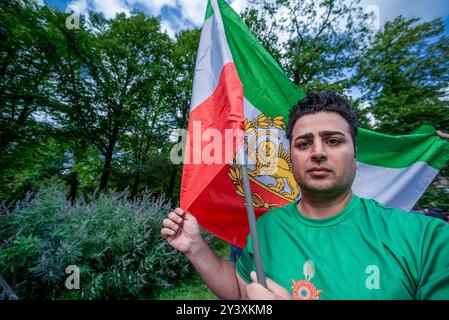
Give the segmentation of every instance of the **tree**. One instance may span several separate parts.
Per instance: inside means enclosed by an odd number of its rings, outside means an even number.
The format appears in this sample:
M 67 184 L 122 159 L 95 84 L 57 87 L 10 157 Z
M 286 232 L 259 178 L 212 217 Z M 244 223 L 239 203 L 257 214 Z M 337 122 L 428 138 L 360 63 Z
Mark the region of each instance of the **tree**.
M 351 86 L 352 73 L 367 45 L 372 31 L 369 27 L 369 21 L 372 16 L 364 12 L 360 5 L 360 0 L 347 1 L 335 0 L 305 1 L 301 0 L 283 0 L 266 2 L 259 0 L 251 0 L 248 8 L 242 14 L 245 21 L 249 27 L 297 85 L 307 91 L 317 89 L 331 88 L 340 91 L 347 89 Z
M 131 183 L 131 196 L 136 197 L 139 191 L 139 186 L 142 180 L 142 175 L 148 176 L 151 171 L 157 171 L 152 166 L 150 162 L 152 155 L 159 153 L 161 149 L 165 146 L 168 139 L 169 127 L 168 106 L 167 101 L 167 94 L 162 88 L 166 86 L 166 82 L 167 70 L 157 80 L 157 84 L 148 88 L 151 94 L 151 99 L 143 104 L 137 115 L 134 122 L 130 124 L 120 144 L 120 149 L 125 155 L 121 163 L 123 168 L 129 167 L 132 173 L 133 179 Z M 155 183 L 162 185 L 165 177 L 162 172 L 156 172 L 156 179 L 153 179 L 151 186 Z
M 146 17 L 140 13 L 127 18 L 124 14 L 117 15 L 115 19 L 109 20 L 98 14 L 91 14 L 92 30 L 65 31 L 67 47 L 67 58 L 64 66 L 65 70 L 61 71 L 59 91 L 61 101 L 66 101 L 60 121 L 67 127 L 76 128 L 80 134 L 88 138 L 101 154 L 104 160 L 100 183 L 100 190 L 106 190 L 110 174 L 111 166 L 115 149 L 119 140 L 128 129 L 129 125 L 135 121 L 146 104 L 151 103 L 152 88 L 155 84 L 155 79 L 161 78 L 160 66 L 166 65 L 166 48 L 170 41 L 167 35 L 161 32 L 159 22 L 156 18 Z
M 2 2 L 0 9 L 0 200 L 15 200 L 31 189 L 36 185 L 36 179 L 43 179 L 53 174 L 58 174 L 62 167 L 60 150 L 52 138 L 54 131 L 51 119 L 45 115 L 55 109 L 58 103 L 53 94 L 54 90 L 53 75 L 58 59 L 58 33 L 46 23 L 59 13 L 37 5 L 32 1 L 20 1 L 13 0 Z
M 20 143 L 31 144 L 40 130 L 44 129 L 36 114 L 42 113 L 57 102 L 52 99 L 50 79 L 53 70 L 52 66 L 55 62 L 55 56 L 48 44 L 54 35 L 44 22 L 52 13 L 28 1 L 7 1 L 0 9 L 0 155 L 6 156 L 12 152 L 15 146 Z
M 370 104 L 368 111 L 373 115 L 378 131 L 389 133 L 409 133 L 423 123 L 428 122 L 438 129 L 447 130 L 449 126 L 449 75 L 447 71 L 449 67 L 449 37 L 444 35 L 444 22 L 440 19 L 421 23 L 419 18 L 407 19 L 400 16 L 386 23 L 383 30 L 376 34 L 371 45 L 359 66 L 355 80 L 363 91 L 363 99 Z

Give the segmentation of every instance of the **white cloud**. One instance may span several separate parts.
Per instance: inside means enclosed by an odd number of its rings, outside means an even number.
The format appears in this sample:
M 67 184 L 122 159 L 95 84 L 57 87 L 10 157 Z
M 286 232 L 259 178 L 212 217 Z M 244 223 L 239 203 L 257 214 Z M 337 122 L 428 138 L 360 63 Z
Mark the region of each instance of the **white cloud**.
M 104 14 L 106 18 L 113 18 L 118 13 L 124 13 L 129 16 L 132 8 L 127 5 L 126 1 L 122 0 L 74 0 L 67 5 L 67 12 L 72 11 L 78 14 L 87 14 L 89 10 L 100 12 Z
M 236 12 L 240 14 L 247 6 L 247 0 L 234 0 L 230 5 Z
M 106 18 L 113 18 L 118 13 L 123 13 L 123 11 L 126 15 L 130 15 L 130 12 L 131 8 L 127 6 L 126 1 L 120 0 L 93 0 L 93 5 L 94 11 L 98 11 L 103 13 L 104 14 Z
M 71 12 L 73 11 L 76 14 L 86 14 L 88 11 L 88 7 L 87 0 L 77 0 L 70 3 L 68 4 L 66 12 Z
M 188 27 L 190 23 L 198 27 L 202 25 L 204 18 L 207 2 L 206 0 L 71 0 L 67 7 L 67 11 L 73 11 L 78 14 L 87 14 L 89 10 L 103 13 L 108 18 L 112 18 L 118 13 L 124 12 L 128 16 L 134 7 L 141 6 L 147 10 L 151 15 L 160 16 L 164 7 L 170 8 L 174 10 L 179 10 L 182 18 L 176 21 L 163 17 L 161 23 L 162 28 L 172 37 L 179 31 Z M 244 10 L 249 0 L 228 0 L 235 11 L 239 13 Z
M 183 17 L 187 19 L 197 26 L 201 25 L 203 23 L 204 19 L 205 10 L 206 10 L 207 1 L 201 0 L 178 0 L 178 4 L 180 5 L 182 12 Z

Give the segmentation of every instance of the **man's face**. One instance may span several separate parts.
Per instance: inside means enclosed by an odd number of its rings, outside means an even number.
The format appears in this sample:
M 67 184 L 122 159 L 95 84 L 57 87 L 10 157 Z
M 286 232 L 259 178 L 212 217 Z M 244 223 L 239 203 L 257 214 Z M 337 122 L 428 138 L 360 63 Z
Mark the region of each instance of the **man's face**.
M 291 156 L 294 176 L 303 193 L 312 194 L 316 194 L 322 197 L 333 196 L 337 196 L 347 191 L 351 186 L 355 177 L 356 167 L 353 142 L 351 137 L 349 125 L 343 117 L 335 112 L 327 112 L 323 111 L 315 114 L 304 115 L 297 120 L 292 131 L 291 152 Z

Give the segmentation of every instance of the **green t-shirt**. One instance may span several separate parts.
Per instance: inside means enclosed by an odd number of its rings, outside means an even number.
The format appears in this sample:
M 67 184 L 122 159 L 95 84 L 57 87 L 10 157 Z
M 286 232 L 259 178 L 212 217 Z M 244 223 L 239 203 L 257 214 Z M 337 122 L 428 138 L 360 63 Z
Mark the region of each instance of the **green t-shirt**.
M 269 212 L 258 219 L 257 225 L 264 270 L 267 276 L 290 291 L 296 299 L 449 299 L 449 224 L 439 219 L 422 215 L 413 214 L 392 208 L 386 208 L 375 201 L 361 198 L 354 195 L 344 210 L 334 216 L 323 219 L 311 219 L 301 214 L 295 202 Z M 251 283 L 250 272 L 255 269 L 250 236 L 243 254 L 236 264 L 236 271 L 246 282 Z

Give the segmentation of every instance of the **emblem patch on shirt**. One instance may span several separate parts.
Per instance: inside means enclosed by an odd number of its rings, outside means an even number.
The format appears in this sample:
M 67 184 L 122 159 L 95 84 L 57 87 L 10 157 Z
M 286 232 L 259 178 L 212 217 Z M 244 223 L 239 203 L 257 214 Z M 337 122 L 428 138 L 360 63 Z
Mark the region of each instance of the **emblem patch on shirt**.
M 293 300 L 318 300 L 320 295 L 324 292 L 321 290 L 317 290 L 314 284 L 309 280 L 314 276 L 315 268 L 314 264 L 312 260 L 307 260 L 304 264 L 303 268 L 303 272 L 306 280 L 300 280 L 298 281 L 292 280 L 292 294 Z

